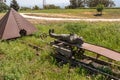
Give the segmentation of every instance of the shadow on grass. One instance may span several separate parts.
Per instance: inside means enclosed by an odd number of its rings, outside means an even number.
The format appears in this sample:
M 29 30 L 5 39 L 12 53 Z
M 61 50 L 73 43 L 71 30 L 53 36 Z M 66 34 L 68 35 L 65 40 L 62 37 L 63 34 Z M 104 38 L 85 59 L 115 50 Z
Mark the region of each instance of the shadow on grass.
M 94 16 L 102 16 L 102 14 L 94 14 Z

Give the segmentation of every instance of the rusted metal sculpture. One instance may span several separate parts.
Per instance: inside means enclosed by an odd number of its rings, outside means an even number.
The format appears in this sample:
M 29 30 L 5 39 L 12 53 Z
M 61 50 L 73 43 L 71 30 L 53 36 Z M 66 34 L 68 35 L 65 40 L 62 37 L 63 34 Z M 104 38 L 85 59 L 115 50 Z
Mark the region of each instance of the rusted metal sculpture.
M 11 8 L 6 14 L 0 21 L 0 39 L 4 40 L 9 39 L 15 38 L 23 36 L 32 34 L 38 30 L 29 22 L 24 18 L 17 12 L 13 9 Z
M 112 63 L 113 62 L 110 62 L 104 61 L 98 58 L 101 56 L 103 56 L 111 60 L 118 61 L 120 61 L 120 53 L 109 49 L 104 47 L 93 45 L 94 44 L 85 43 L 82 38 L 74 34 L 73 35 L 69 34 L 56 34 L 55 35 L 54 30 L 49 30 L 49 34 L 51 37 L 57 39 L 53 42 L 51 42 L 51 44 L 55 49 L 55 57 L 59 64 L 60 65 L 62 65 L 66 63 L 69 63 L 74 66 L 81 66 L 85 68 L 90 70 L 91 71 L 103 74 L 104 75 L 105 75 L 111 79 L 119 80 L 120 78 L 120 70 L 118 69 L 114 70 L 112 66 L 116 66 L 116 67 L 120 68 L 120 65 Z M 95 57 L 91 57 L 85 54 L 85 50 L 96 53 L 98 55 Z M 107 72 L 102 68 L 107 68 L 108 72 Z
M 54 33 L 54 29 L 50 29 L 49 31 L 49 35 L 54 38 L 64 41 L 69 43 L 74 44 L 82 45 L 83 43 L 82 37 L 80 37 L 75 34 L 56 34 Z

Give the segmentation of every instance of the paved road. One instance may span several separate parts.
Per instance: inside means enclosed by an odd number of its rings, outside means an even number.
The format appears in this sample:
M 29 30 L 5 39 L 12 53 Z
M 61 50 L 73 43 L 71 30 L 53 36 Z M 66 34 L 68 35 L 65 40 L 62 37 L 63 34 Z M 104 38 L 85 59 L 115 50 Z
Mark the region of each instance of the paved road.
M 95 19 L 91 18 L 87 19 L 83 19 L 69 18 L 55 18 L 41 17 L 34 16 L 24 15 L 27 13 L 21 13 L 22 16 L 26 18 L 35 19 L 41 20 L 45 20 L 52 21 L 50 20 L 57 21 L 91 21 L 89 22 L 101 21 L 106 22 L 104 21 L 108 22 L 106 21 L 110 22 L 113 22 L 120 21 L 120 19 Z

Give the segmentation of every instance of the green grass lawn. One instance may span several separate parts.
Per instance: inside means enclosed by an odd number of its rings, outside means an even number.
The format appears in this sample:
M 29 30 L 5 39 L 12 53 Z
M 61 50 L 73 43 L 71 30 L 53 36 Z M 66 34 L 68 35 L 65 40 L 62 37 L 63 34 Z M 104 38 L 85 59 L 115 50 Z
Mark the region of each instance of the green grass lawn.
M 36 24 L 34 25 L 38 28 L 38 32 L 31 36 L 26 36 L 15 40 L 5 41 L 1 41 L 0 44 L 0 80 L 105 80 L 103 76 L 99 75 L 90 76 L 85 69 L 81 68 L 77 68 L 69 69 L 69 65 L 68 64 L 63 66 L 64 67 L 58 67 L 55 63 L 54 59 L 51 55 L 55 53 L 49 44 L 53 39 L 49 37 L 48 37 L 43 40 L 39 38 L 39 35 L 42 33 L 48 33 L 48 30 L 52 28 L 53 29 L 55 29 L 55 32 L 58 33 L 75 33 L 84 38 L 84 41 L 95 44 L 107 47 L 113 49 L 117 51 L 120 51 L 120 34 L 119 36 L 120 30 L 120 23 L 116 22 L 112 23 L 106 22 L 91 22 L 93 23 L 87 22 L 75 22 L 77 23 L 71 22 L 63 22 L 59 23 L 54 23 L 40 24 Z M 36 51 L 36 50 L 32 48 L 25 44 L 21 43 L 21 41 L 24 41 L 37 45 L 43 49 L 37 52 Z M 37 53 L 40 55 L 39 56 L 35 54 Z
M 33 10 L 29 11 L 31 10 L 21 11 L 19 12 L 32 13 L 41 13 L 56 14 L 62 14 L 72 16 L 77 16 L 79 18 L 120 18 L 120 9 L 104 9 L 103 11 L 103 15 L 101 16 L 94 16 L 96 13 L 97 15 L 97 13 L 96 9 L 47 9 L 43 10 Z

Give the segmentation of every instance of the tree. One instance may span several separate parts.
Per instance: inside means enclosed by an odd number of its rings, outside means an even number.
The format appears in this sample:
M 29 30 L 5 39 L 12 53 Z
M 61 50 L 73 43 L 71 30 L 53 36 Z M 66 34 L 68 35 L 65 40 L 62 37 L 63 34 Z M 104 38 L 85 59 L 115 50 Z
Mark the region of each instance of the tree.
M 115 6 L 114 1 L 112 0 L 87 0 L 87 5 L 90 7 L 95 7 L 99 4 L 102 4 L 106 7 L 110 7 Z
M 36 4 L 33 8 L 33 10 L 39 10 L 40 9 Z
M 83 2 L 84 4 L 84 0 L 70 0 L 70 3 L 69 8 L 74 8 L 83 7 L 84 6 Z
M 3 12 L 8 10 L 9 8 L 5 3 L 1 2 L 0 3 L 0 12 Z
M 78 0 L 70 0 L 70 8 L 76 8 L 77 6 L 76 1 Z
M 11 5 L 10 3 L 10 7 L 16 10 L 17 11 L 18 11 L 20 7 L 19 6 L 16 0 L 12 0 Z
M 47 9 L 60 9 L 60 6 L 57 6 L 53 4 L 49 4 L 51 5 L 45 5 L 44 8 Z
M 80 7 L 84 7 L 85 5 L 84 4 L 84 0 L 79 0 L 77 1 L 78 5 L 76 6 Z
M 102 16 L 102 12 L 104 8 L 104 5 L 102 4 L 98 4 L 96 9 L 100 16 L 101 14 Z

